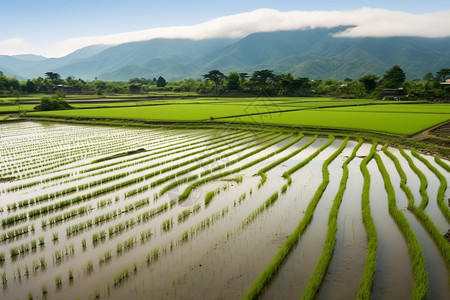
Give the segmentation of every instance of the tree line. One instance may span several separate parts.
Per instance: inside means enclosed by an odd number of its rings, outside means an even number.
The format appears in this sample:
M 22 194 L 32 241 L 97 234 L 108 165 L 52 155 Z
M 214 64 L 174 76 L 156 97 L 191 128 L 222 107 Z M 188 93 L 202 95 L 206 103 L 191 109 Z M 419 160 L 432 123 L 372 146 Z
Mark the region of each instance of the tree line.
M 231 72 L 227 76 L 219 70 L 212 70 L 203 75 L 203 79 L 189 79 L 167 82 L 161 75 L 157 78 L 134 78 L 126 82 L 121 81 L 117 82 L 97 80 L 87 81 L 80 78 L 76 79 L 72 76 L 63 79 L 58 73 L 48 72 L 42 77 L 20 81 L 15 78 L 7 77 L 0 70 L 0 96 L 18 96 L 39 93 L 53 93 L 60 91 L 75 94 L 88 94 L 107 95 L 135 93 L 145 93 L 157 91 L 191 92 L 203 95 L 243 96 L 263 93 L 270 96 L 329 96 L 347 98 L 384 98 L 386 91 L 391 91 L 392 95 L 398 95 L 403 98 L 414 99 L 450 99 L 450 85 L 440 84 L 450 77 L 450 69 L 442 69 L 434 74 L 426 73 L 422 80 L 406 80 L 406 75 L 400 66 L 396 65 L 391 68 L 381 77 L 371 74 L 366 75 L 356 80 L 348 78 L 344 80 L 327 79 L 321 80 L 315 80 L 304 77 L 296 77 L 291 74 L 277 74 L 272 70 L 256 70 L 252 74 Z

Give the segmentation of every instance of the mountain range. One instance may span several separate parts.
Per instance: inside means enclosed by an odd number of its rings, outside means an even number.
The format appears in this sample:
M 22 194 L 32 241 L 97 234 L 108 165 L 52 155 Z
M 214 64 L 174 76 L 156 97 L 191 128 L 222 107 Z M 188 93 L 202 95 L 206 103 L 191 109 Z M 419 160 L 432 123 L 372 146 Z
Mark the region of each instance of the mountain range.
M 382 75 L 394 65 L 400 65 L 405 72 L 408 79 L 421 79 L 428 72 L 433 73 L 444 68 L 450 68 L 450 38 L 394 37 L 372 37 L 356 38 L 340 37 L 336 35 L 348 27 L 320 28 L 303 30 L 254 33 L 239 39 L 227 39 L 221 38 L 200 40 L 178 39 L 155 39 L 118 45 L 95 45 L 86 47 L 60 58 L 47 58 L 35 55 L 0 56 L 0 69 L 5 75 L 23 79 L 39 77 L 50 71 L 58 73 L 64 78 L 70 76 L 91 80 L 95 78 L 112 81 L 127 80 L 137 77 L 152 78 L 162 76 L 167 80 L 182 80 L 188 78 L 200 78 L 210 70 L 217 69 L 226 74 L 230 72 L 246 72 L 250 74 L 255 70 L 270 69 L 277 74 L 290 73 L 297 77 L 307 77 L 311 79 L 319 79 L 332 78 L 342 80 L 346 78 L 357 79 L 367 74 Z

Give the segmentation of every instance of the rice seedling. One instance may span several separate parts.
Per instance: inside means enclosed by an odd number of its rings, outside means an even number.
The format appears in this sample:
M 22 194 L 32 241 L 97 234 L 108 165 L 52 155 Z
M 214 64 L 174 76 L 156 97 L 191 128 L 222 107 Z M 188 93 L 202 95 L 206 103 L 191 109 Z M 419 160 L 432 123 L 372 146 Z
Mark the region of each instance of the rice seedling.
M 164 220 L 161 225 L 161 228 L 166 231 L 170 230 L 173 226 L 173 219 L 171 216 L 171 218 Z
M 89 260 L 86 265 L 85 268 L 86 272 L 91 273 L 89 272 L 93 271 L 93 264 L 92 260 Z
M 413 275 L 413 299 L 425 299 L 427 295 L 428 291 L 429 282 L 425 264 L 425 260 L 421 246 L 415 234 L 412 230 L 407 220 L 401 211 L 396 207 L 395 192 L 388 173 L 381 158 L 377 153 L 374 157 L 378 165 L 378 167 L 382 175 L 386 189 L 388 193 L 389 212 L 400 229 L 406 239 L 409 253 L 412 261 Z
M 45 268 L 46 264 L 45 259 L 46 258 L 42 257 L 40 259 L 40 264 L 41 268 Z
M 304 292 L 301 299 L 306 299 L 313 298 L 316 294 L 323 280 L 332 257 L 336 240 L 337 224 L 338 213 L 346 187 L 349 173 L 348 164 L 352 161 L 363 142 L 361 138 L 353 150 L 351 155 L 345 161 L 342 166 L 343 172 L 338 191 L 333 201 L 333 205 L 329 214 L 328 225 L 329 223 L 324 249 L 320 258 Z M 335 153 L 343 151 L 348 142 L 348 138 L 347 137 Z M 326 160 L 327 166 L 333 159 L 334 154 Z
M 71 282 L 73 279 L 73 273 L 72 269 L 69 269 L 68 274 L 68 278 Z
M 5 260 L 5 253 L 4 252 L 0 252 L 0 262 L 6 261 Z
M 86 240 L 84 237 L 82 240 L 82 248 L 85 249 L 86 247 Z
M 374 156 L 376 149 L 377 142 L 374 142 L 370 150 L 369 155 L 364 158 L 360 165 L 360 167 L 364 180 L 362 194 L 362 209 L 363 223 L 366 230 L 368 241 L 368 245 L 366 255 L 366 261 L 363 275 L 360 280 L 360 284 L 357 297 L 360 299 L 370 299 L 376 263 L 377 251 L 378 243 L 377 234 L 373 219 L 371 215 L 370 202 L 369 198 L 370 196 L 370 174 L 367 168 L 367 164 Z
M 58 286 L 62 285 L 62 280 L 61 275 L 57 275 L 56 274 L 55 279 L 56 286 Z
M 19 249 L 16 247 L 14 247 L 10 249 L 10 256 L 13 257 L 17 256 L 19 253 Z
M 419 160 L 428 167 L 428 169 L 432 171 L 438 178 L 440 183 L 438 190 L 437 197 L 437 202 L 440 209 L 442 213 L 448 222 L 450 223 L 450 211 L 449 207 L 445 203 L 444 199 L 445 195 L 445 192 L 447 188 L 447 182 L 445 176 L 442 175 L 437 168 L 432 165 L 429 161 L 420 155 L 414 150 L 416 149 L 411 149 L 411 154 Z
M 40 245 L 41 247 L 45 245 L 44 237 L 39 237 L 38 239 L 39 243 L 39 247 Z
M 4 272 L 0 273 L 1 281 L 2 279 L 2 284 L 5 286 L 7 283 L 6 271 L 2 271 Z
M 33 299 L 33 295 L 31 291 L 29 291 L 27 296 L 28 300 L 32 300 Z
M 129 271 L 128 268 L 124 268 L 123 270 L 114 277 L 114 285 L 118 285 L 121 281 L 125 280 L 129 275 Z
M 322 166 L 323 181 L 315 193 L 308 205 L 304 216 L 294 231 L 287 239 L 272 261 L 264 270 L 256 281 L 250 287 L 245 296 L 246 299 L 253 299 L 259 296 L 264 287 L 273 279 L 281 263 L 282 263 L 311 221 L 313 216 L 314 211 L 329 181 L 329 176 L 327 167 L 330 162 L 335 159 L 342 149 L 334 153 L 328 163 L 324 162 Z M 283 175 L 284 178 L 290 177 L 291 174 L 304 166 L 326 148 L 333 142 L 334 137 L 330 137 L 329 141 L 316 151 L 304 160 L 287 171 Z M 265 203 L 273 201 L 270 197 Z
M 52 234 L 52 241 L 54 241 L 54 242 L 58 240 L 59 239 L 58 234 L 59 233 L 55 232 Z
M 48 291 L 47 288 L 45 284 L 42 284 L 41 286 L 42 294 L 45 295 L 49 292 Z

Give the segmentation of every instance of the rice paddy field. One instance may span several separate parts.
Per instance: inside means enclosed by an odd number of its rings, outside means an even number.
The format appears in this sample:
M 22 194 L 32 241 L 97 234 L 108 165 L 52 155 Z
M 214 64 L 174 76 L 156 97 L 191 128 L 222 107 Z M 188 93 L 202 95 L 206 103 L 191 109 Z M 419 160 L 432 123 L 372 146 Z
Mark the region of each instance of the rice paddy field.
M 101 104 L 110 106 L 106 108 L 91 108 L 94 104 L 80 104 L 76 105 L 79 109 L 74 110 L 28 113 L 29 117 L 50 117 L 140 120 L 152 122 L 197 122 L 220 123 L 243 123 L 329 129 L 358 130 L 399 135 L 413 135 L 425 129 L 450 120 L 450 105 L 444 104 L 430 104 L 417 101 L 383 101 L 360 99 L 304 98 L 261 98 L 252 99 L 246 98 L 212 98 L 169 100 L 156 100 L 152 102 L 142 102 L 138 105 L 131 106 L 125 103 Z
M 439 157 L 421 154 L 412 149 L 385 146 L 373 140 L 360 140 L 342 136 L 307 135 L 299 131 L 290 134 L 264 130 L 171 129 L 162 127 L 136 128 L 80 125 L 26 121 L 0 123 L 0 257 L 1 299 L 124 299 L 130 297 L 160 299 L 215 299 L 219 298 L 310 299 L 448 299 L 450 295 L 450 245 L 443 236 L 450 228 L 449 192 L 450 162 Z M 344 120 L 354 117 L 357 109 L 367 119 L 372 115 L 389 115 L 382 122 L 408 122 L 409 126 L 380 125 L 370 130 L 388 131 L 398 134 L 411 133 L 448 120 L 448 107 L 423 106 L 424 111 L 404 103 L 401 112 L 397 105 L 332 107 L 323 103 L 324 112 L 340 114 L 341 120 L 325 126 L 350 127 Z M 117 118 L 142 118 L 154 120 L 172 120 L 168 105 L 150 107 L 94 109 L 54 112 L 49 114 Z M 260 107 L 247 108 L 248 104 L 210 103 L 177 107 L 180 119 L 207 120 L 233 115 L 235 119 L 242 112 L 261 112 Z M 277 110 L 304 108 L 313 105 L 280 99 Z M 283 112 L 284 120 L 306 120 L 305 110 Z M 311 124 L 318 119 L 314 109 L 308 109 Z

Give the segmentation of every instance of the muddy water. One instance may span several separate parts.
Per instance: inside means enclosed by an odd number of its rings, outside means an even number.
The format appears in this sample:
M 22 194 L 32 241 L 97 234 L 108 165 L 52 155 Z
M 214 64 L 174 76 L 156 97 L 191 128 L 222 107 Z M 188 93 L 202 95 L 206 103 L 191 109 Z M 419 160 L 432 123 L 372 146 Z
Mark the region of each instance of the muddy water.
M 427 206 L 425 207 L 425 211 L 435 224 L 443 235 L 450 228 L 450 224 L 446 220 L 437 204 L 437 192 L 440 184 L 439 180 L 435 174 L 424 164 L 416 158 L 411 155 L 410 151 L 405 150 L 411 157 L 416 165 L 423 173 L 427 179 L 428 182 L 427 191 L 429 197 L 429 201 Z M 447 177 L 447 181 L 450 180 L 450 177 Z
M 146 221 L 134 225 L 93 245 L 92 235 L 127 220 L 178 197 L 188 184 L 181 185 L 156 201 L 152 198 L 164 185 L 159 186 L 137 195 L 125 198 L 125 192 L 171 174 L 177 170 L 158 175 L 144 182 L 30 221 L 36 228 L 34 232 L 0 243 L 0 251 L 5 253 L 6 261 L 0 264 L 0 272 L 6 271 L 8 283 L 0 293 L 0 299 L 25 299 L 30 290 L 36 299 L 42 297 L 41 284 L 45 283 L 49 293 L 48 299 L 79 297 L 83 299 L 93 298 L 97 288 L 102 298 L 121 299 L 128 297 L 141 298 L 240 298 L 271 260 L 302 218 L 309 201 L 322 180 L 321 169 L 322 163 L 342 142 L 337 140 L 313 161 L 292 176 L 293 182 L 284 195 L 247 225 L 242 228 L 242 221 L 285 183 L 281 174 L 311 154 L 329 139 L 321 138 L 305 150 L 268 172 L 267 183 L 258 191 L 259 176 L 253 176 L 259 169 L 297 149 L 312 138 L 305 137 L 289 149 L 239 173 L 207 183 L 192 191 L 189 199 Z M 208 131 L 176 131 L 148 129 L 132 129 L 63 125 L 42 126 L 31 123 L 20 123 L 21 128 L 7 127 L 0 137 L 7 152 L 14 153 L 14 139 L 25 130 L 31 135 L 22 135 L 21 143 L 26 143 L 28 138 L 43 138 L 49 146 L 56 142 L 58 151 L 67 151 L 72 137 L 67 132 L 83 135 L 83 141 L 77 142 L 73 146 L 86 147 L 83 162 L 107 155 L 106 151 L 121 152 L 141 147 L 149 148 L 153 145 L 181 145 L 186 138 L 199 136 L 198 141 L 207 141 L 216 134 Z M 354 298 L 365 259 L 365 233 L 360 218 L 361 213 L 360 202 L 362 179 L 358 165 L 371 146 L 367 144 L 363 146 L 350 166 L 350 176 L 338 220 L 339 224 L 335 254 L 318 298 Z M 330 165 L 330 183 L 316 210 L 313 221 L 291 257 L 299 257 L 298 263 L 284 263 L 279 283 L 269 286 L 266 297 L 272 294 L 298 297 L 306 284 L 322 251 L 328 215 L 342 173 L 341 166 L 355 143 L 350 141 L 348 148 Z M 116 209 L 122 210 L 125 206 L 146 197 L 150 197 L 150 203 L 72 236 L 66 237 L 66 228 Z M 17 197 L 21 200 L 33 194 L 49 190 L 61 190 L 72 185 L 61 179 L 24 190 L 0 195 L 0 206 L 5 209 L 0 218 L 16 214 L 48 203 L 22 209 L 9 213 L 5 205 Z M 440 297 L 449 293 L 442 284 L 449 278 L 441 275 L 435 248 L 431 247 L 425 251 L 431 278 L 436 278 L 431 294 Z M 41 220 L 90 204 L 94 209 L 87 214 L 41 229 Z M 10 259 L 9 248 L 34 240 L 41 236 L 45 237 L 45 246 Z M 235 168 L 278 149 L 296 137 L 291 137 L 252 157 L 220 171 Z M 192 236 L 190 232 L 198 223 L 217 212 L 220 216 L 212 223 Z M 200 212 L 191 215 L 183 222 L 177 222 L 177 214 L 200 203 Z M 116 245 L 135 235 L 136 243 L 128 250 L 117 254 Z M 78 167 L 74 164 L 60 167 L 62 173 L 70 171 L 73 179 L 81 175 L 77 173 L 89 166 Z M 80 180 L 86 182 L 148 165 L 143 163 L 114 172 Z M 114 287 L 113 278 L 124 268 L 130 269 L 129 278 Z M 206 208 L 203 200 L 207 192 L 221 187 L 221 192 Z M 160 251 L 160 258 L 148 265 L 145 258 L 156 246 Z M 173 218 L 174 224 L 171 230 L 163 231 L 160 224 L 169 218 Z M 99 259 L 106 251 L 111 251 L 112 258 L 109 262 L 100 264 Z M 34 270 L 33 266 L 41 257 L 46 259 L 46 267 Z M 150 229 L 153 235 L 140 242 L 140 232 Z M 97 209 L 96 202 L 112 198 L 112 203 Z M 226 181 L 238 175 L 244 176 L 242 184 Z M 63 259 L 55 263 L 52 258 L 56 251 L 62 251 Z M 384 186 L 380 183 L 372 193 L 385 195 Z M 430 246 L 427 235 L 418 236 L 425 248 Z M 103 154 L 98 152 L 110 140 L 116 140 Z M 62 275 L 62 287 L 56 288 L 55 275 Z M 389 243 L 389 251 L 398 246 L 399 239 Z M 89 260 L 93 261 L 93 272 L 87 272 L 86 267 Z M 181 241 L 182 233 L 188 229 L 189 236 L 185 242 Z M 68 270 L 73 269 L 74 281 L 68 281 Z M 59 234 L 58 242 L 51 242 L 53 232 Z M 87 249 L 82 249 L 81 242 L 84 237 L 87 241 Z M 10 228 L 17 228 L 28 223 L 19 223 Z M 17 156 L 21 163 L 29 158 Z M 24 275 L 26 265 L 29 269 L 29 276 Z M 176 154 L 152 162 L 176 157 Z M 10 185 L 0 183 L 0 190 Z M 20 280 L 17 275 L 19 267 L 22 273 Z M 395 248 L 393 254 L 389 252 L 388 257 L 396 255 Z M 45 178 L 53 175 L 44 175 L 36 178 Z M 244 193 L 246 199 L 238 201 Z M 133 272 L 133 262 L 138 268 Z M 57 200 L 73 197 L 68 195 Z M 242 153 L 229 158 L 238 158 Z M 158 139 L 165 142 L 157 144 Z M 74 254 L 70 250 L 73 244 Z M 141 175 L 147 172 L 132 174 Z
M 450 279 L 449 274 L 445 266 L 445 262 L 438 248 L 430 236 L 417 218 L 408 210 L 403 207 L 408 200 L 405 194 L 401 189 L 400 184 L 400 176 L 395 170 L 395 166 L 390 159 L 383 155 L 382 158 L 387 170 L 392 170 L 393 172 L 389 172 L 392 184 L 395 190 L 396 196 L 397 207 L 402 210 L 417 238 L 422 248 L 426 263 L 426 268 L 429 279 L 429 290 L 428 299 L 445 299 L 450 293 L 450 287 L 448 283 Z
M 377 232 L 378 239 L 377 258 L 375 274 L 372 292 L 374 299 L 410 299 L 412 295 L 412 269 L 405 240 L 402 235 L 397 226 L 389 214 L 388 207 L 387 193 L 385 192 L 384 183 L 375 160 L 371 160 L 368 165 L 368 169 L 371 175 L 370 198 L 370 202 L 371 210 Z
M 294 249 L 282 266 L 272 283 L 268 286 L 263 295 L 263 298 L 268 299 L 279 297 L 283 299 L 297 299 L 301 294 L 305 287 L 321 253 L 324 244 L 327 227 L 328 213 L 337 190 L 340 178 L 342 173 L 340 167 L 342 163 L 342 156 L 338 156 L 329 166 L 330 176 L 330 181 L 316 208 L 312 221 L 300 239 L 298 244 Z M 336 141 L 321 153 L 309 164 L 306 167 L 314 172 L 314 178 L 320 179 L 314 185 L 310 184 L 307 188 L 313 187 L 314 191 L 306 193 L 305 201 L 310 201 L 321 182 L 322 173 L 321 170 L 323 162 L 339 147 L 342 141 Z M 293 184 L 300 185 L 305 184 L 301 181 L 301 169 L 297 178 L 300 178 L 297 182 L 293 180 Z
M 336 242 L 334 252 L 328 270 L 318 294 L 318 299 L 350 299 L 355 298 L 359 288 L 359 282 L 364 270 L 367 241 L 361 214 L 361 196 L 363 180 L 359 167 L 363 156 L 367 155 L 370 149 L 370 145 L 362 145 L 358 151 L 356 156 L 349 164 L 349 176 L 346 188 L 338 214 L 337 225 Z M 357 144 L 352 142 L 348 144 L 353 147 Z

